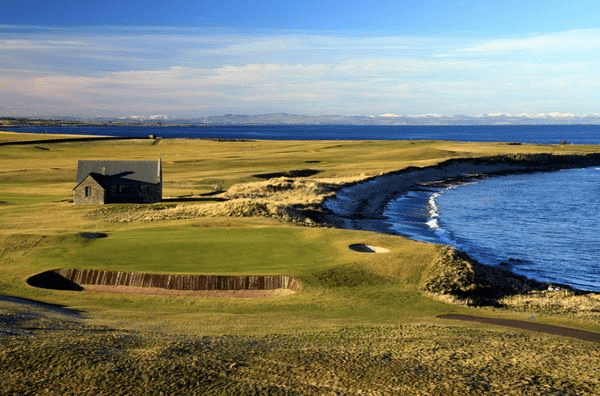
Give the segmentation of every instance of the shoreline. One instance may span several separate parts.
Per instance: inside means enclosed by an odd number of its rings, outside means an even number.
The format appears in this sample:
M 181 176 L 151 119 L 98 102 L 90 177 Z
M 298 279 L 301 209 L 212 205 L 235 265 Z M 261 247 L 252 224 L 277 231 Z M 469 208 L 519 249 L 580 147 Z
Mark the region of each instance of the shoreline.
M 419 238 L 415 235 L 408 235 L 393 229 L 383 214 L 389 202 L 398 197 L 412 192 L 419 193 L 430 189 L 432 195 L 437 190 L 491 177 L 507 175 L 557 171 L 563 169 L 570 169 L 600 166 L 600 153 L 581 155 L 562 155 L 540 154 L 488 157 L 468 159 L 451 159 L 429 167 L 418 168 L 412 167 L 344 186 L 332 197 L 324 200 L 322 206 L 327 213 L 322 220 L 328 225 L 334 227 L 392 234 L 419 241 L 456 248 L 441 240 L 435 241 Z M 531 278 L 534 282 L 580 293 L 598 293 L 591 290 L 583 290 L 570 285 Z M 516 276 L 523 276 L 508 270 L 504 270 Z
M 600 165 L 600 152 L 582 155 L 572 154 L 561 155 L 543 154 L 504 155 L 487 157 L 450 159 L 435 165 L 424 167 L 411 167 L 347 184 L 338 189 L 333 197 L 326 198 L 321 205 L 325 212 L 320 221 L 328 225 L 343 228 L 390 233 L 389 228 L 381 224 L 385 218 L 383 214 L 386 206 L 391 200 L 400 195 L 430 187 L 443 188 L 485 178 L 505 175 L 555 171 L 563 169 L 583 168 Z

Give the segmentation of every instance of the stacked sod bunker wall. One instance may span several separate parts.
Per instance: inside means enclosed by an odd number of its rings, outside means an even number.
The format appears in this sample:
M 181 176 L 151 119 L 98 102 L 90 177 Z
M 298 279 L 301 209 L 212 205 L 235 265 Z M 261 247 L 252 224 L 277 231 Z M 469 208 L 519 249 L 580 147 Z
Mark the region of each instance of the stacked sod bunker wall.
M 164 274 L 132 272 L 109 271 L 93 269 L 57 269 L 38 274 L 29 278 L 27 283 L 32 286 L 51 289 L 72 290 L 83 290 L 85 285 L 121 286 L 153 288 L 159 288 L 171 290 L 197 291 L 204 290 L 263 290 L 286 289 L 297 291 L 300 287 L 298 280 L 286 275 L 204 275 L 182 274 Z

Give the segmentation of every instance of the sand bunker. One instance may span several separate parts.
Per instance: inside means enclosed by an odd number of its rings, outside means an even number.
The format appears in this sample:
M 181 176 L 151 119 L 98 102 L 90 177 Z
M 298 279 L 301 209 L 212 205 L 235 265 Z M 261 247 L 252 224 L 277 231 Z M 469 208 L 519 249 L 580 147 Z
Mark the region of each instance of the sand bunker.
M 130 272 L 108 271 L 92 269 L 57 269 L 34 275 L 27 280 L 28 285 L 41 288 L 79 291 L 83 290 L 140 294 L 186 295 L 194 296 L 235 297 L 258 297 L 283 295 L 295 292 L 300 288 L 299 280 L 285 275 L 221 275 L 165 274 Z
M 364 253 L 388 253 L 389 249 L 384 248 L 380 247 L 363 244 L 350 244 L 349 248 L 354 251 Z

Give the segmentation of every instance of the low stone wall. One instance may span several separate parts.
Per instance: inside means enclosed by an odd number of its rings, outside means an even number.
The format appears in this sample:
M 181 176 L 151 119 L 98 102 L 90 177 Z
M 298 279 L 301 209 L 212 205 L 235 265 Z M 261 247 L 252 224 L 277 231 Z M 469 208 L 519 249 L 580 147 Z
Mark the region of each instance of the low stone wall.
M 32 276 L 27 283 L 36 287 L 55 289 L 81 290 L 81 286 L 90 285 L 142 287 L 192 291 L 201 290 L 262 290 L 285 289 L 296 291 L 300 286 L 298 280 L 286 275 L 248 275 L 244 276 L 224 275 L 160 274 L 153 273 L 110 271 L 91 269 L 57 269 Z M 66 288 L 65 285 L 72 285 Z

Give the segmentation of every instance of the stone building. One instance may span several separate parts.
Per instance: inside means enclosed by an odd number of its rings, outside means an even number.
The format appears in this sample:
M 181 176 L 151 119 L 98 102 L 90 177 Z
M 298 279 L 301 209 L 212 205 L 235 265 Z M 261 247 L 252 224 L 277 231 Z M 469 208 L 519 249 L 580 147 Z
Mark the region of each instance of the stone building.
M 97 204 L 120 203 L 147 203 L 158 202 L 162 200 L 162 164 L 160 160 L 154 161 L 97 160 L 78 160 L 76 185 L 73 189 L 73 204 Z

